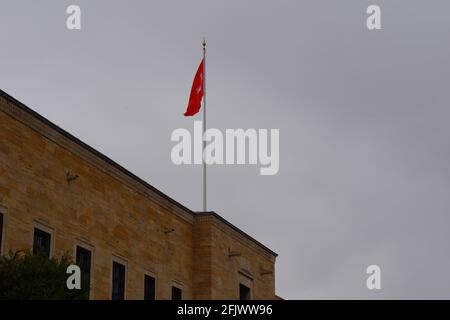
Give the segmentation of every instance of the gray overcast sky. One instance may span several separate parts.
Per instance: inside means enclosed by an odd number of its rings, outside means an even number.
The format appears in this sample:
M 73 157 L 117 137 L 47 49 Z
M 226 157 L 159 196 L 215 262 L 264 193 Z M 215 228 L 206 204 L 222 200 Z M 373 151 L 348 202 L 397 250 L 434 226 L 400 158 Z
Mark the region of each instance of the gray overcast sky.
M 258 166 L 217 166 L 209 168 L 209 207 L 278 253 L 276 280 L 278 294 L 286 298 L 450 298 L 450 164 L 449 160 L 450 4 L 449 0 L 419 1 L 312 0 L 304 1 L 283 0 L 153 1 L 44 1 L 0 0 L 0 88 L 193 210 L 201 209 L 201 166 L 174 166 L 170 159 L 172 130 L 183 127 L 192 130 L 193 119 L 183 117 L 193 77 L 201 57 L 201 38 L 207 36 L 208 126 L 216 128 L 280 128 L 280 172 L 274 176 L 260 176 Z M 76 3 L 82 7 L 82 31 L 66 30 L 66 6 Z M 382 12 L 382 31 L 369 31 L 366 27 L 366 8 L 373 3 L 380 5 Z M 382 271 L 382 289 L 369 291 L 366 287 L 366 266 L 378 264 Z

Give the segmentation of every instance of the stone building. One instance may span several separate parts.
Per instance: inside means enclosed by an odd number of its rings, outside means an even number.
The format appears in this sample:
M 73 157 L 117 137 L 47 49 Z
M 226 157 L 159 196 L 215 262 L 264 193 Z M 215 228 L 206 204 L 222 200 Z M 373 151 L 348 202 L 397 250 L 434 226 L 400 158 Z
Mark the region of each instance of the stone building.
M 41 250 L 50 257 L 59 257 L 67 251 L 81 268 L 83 274 L 82 283 L 90 287 L 90 299 L 275 299 L 275 253 L 212 211 L 196 213 L 161 192 L 105 156 L 79 140 L 0 90 L 0 250 L 3 255 L 10 250 Z

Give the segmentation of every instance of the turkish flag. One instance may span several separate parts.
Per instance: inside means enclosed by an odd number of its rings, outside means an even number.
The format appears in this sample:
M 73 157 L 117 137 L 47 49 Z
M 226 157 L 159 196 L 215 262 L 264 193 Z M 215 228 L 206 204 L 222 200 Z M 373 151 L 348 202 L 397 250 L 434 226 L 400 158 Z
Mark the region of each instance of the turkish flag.
M 186 112 L 185 111 L 184 116 L 192 116 L 199 112 L 204 92 L 204 61 L 203 58 L 198 68 L 195 76 L 193 82 L 192 86 L 189 100 Z

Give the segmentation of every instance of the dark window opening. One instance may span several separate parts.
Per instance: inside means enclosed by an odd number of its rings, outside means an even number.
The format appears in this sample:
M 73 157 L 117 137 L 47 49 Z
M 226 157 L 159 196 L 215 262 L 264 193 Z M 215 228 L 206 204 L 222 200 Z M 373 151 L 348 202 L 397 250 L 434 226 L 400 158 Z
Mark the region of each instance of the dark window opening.
M 173 286 L 172 287 L 172 300 L 182 300 L 182 290 L 180 288 Z
M 240 300 L 251 300 L 251 289 L 248 287 L 242 284 L 240 284 Z
M 3 215 L 4 214 L 0 213 L 0 254 L 1 252 L 2 247 L 3 231 Z
M 144 300 L 155 300 L 155 278 L 152 277 L 148 275 L 145 275 L 144 280 Z
M 113 262 L 113 269 L 112 290 L 112 300 L 124 300 L 125 296 L 125 266 L 119 263 L 115 262 Z
M 87 290 L 86 297 L 88 300 L 89 296 L 90 285 L 91 269 L 91 251 L 88 250 L 77 245 L 76 250 L 76 264 L 80 267 L 81 273 L 81 287 L 83 290 Z
M 46 256 L 48 258 L 50 258 L 50 250 L 51 238 L 51 234 L 41 230 L 35 227 L 34 231 L 33 252 L 33 254 L 42 254 Z

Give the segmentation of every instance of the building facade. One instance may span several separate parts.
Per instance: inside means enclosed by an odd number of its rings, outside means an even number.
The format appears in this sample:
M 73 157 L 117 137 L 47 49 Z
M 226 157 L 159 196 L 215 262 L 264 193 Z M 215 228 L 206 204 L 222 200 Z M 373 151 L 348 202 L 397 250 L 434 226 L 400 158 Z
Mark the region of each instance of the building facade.
M 0 91 L 0 248 L 2 255 L 11 250 L 41 250 L 50 257 L 59 257 L 68 251 L 83 271 L 83 285 L 90 286 L 90 299 L 275 299 L 275 253 L 213 212 L 193 212 L 134 175 L 116 163 L 50 122 L 4 92 Z

